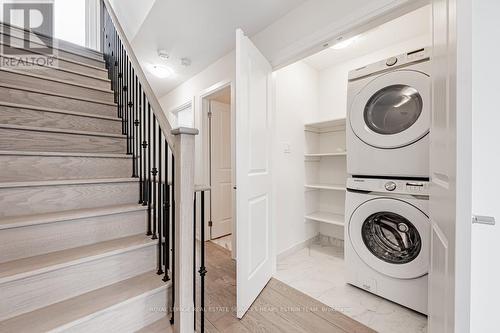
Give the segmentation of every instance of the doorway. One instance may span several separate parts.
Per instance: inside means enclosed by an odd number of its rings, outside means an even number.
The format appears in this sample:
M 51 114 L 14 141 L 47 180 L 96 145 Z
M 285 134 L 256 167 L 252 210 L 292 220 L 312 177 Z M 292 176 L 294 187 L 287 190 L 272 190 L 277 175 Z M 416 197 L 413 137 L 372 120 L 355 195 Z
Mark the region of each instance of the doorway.
M 227 85 L 203 97 L 203 113 L 205 120 L 208 157 L 208 180 L 211 190 L 209 204 L 208 239 L 212 242 L 232 252 L 233 240 L 233 225 L 234 221 L 233 196 L 233 166 L 232 123 L 231 86 Z

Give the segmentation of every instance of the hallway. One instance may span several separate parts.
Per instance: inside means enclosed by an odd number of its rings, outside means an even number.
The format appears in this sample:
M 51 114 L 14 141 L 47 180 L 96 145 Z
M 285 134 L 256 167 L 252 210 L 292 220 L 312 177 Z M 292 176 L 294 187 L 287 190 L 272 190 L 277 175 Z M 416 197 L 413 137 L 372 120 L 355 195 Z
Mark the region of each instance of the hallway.
M 236 266 L 235 261 L 231 260 L 230 252 L 223 248 L 208 241 L 206 247 L 207 270 L 206 293 L 206 332 L 284 332 L 288 333 L 323 332 L 375 332 L 370 329 L 300 292 L 275 279 L 271 280 L 242 320 L 238 320 L 235 315 L 236 301 Z

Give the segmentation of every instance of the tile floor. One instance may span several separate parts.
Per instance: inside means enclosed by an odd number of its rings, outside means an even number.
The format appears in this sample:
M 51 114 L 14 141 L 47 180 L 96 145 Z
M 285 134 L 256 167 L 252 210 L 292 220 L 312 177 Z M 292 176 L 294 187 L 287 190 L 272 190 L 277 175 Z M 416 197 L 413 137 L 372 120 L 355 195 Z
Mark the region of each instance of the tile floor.
M 379 297 L 347 284 L 342 273 L 345 269 L 342 248 L 315 244 L 310 247 L 301 250 L 279 261 L 275 278 L 282 281 L 329 306 L 342 312 L 354 319 L 381 333 L 427 333 L 427 317 Z
M 232 235 L 231 234 L 215 239 L 214 239 L 210 241 L 226 249 L 231 251 L 232 249 L 231 241 L 232 239 Z

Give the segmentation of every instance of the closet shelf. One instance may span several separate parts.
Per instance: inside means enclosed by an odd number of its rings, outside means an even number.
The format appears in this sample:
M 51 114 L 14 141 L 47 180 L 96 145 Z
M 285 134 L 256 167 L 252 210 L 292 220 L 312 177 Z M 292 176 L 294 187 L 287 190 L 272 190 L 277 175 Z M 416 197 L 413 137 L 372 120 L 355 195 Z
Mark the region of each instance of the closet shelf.
M 306 214 L 305 219 L 321 222 L 335 225 L 340 226 L 344 226 L 344 215 L 327 212 L 313 212 L 315 213 Z
M 345 191 L 346 187 L 344 185 L 332 184 L 307 184 L 306 183 L 305 188 L 312 189 L 324 190 L 341 191 Z

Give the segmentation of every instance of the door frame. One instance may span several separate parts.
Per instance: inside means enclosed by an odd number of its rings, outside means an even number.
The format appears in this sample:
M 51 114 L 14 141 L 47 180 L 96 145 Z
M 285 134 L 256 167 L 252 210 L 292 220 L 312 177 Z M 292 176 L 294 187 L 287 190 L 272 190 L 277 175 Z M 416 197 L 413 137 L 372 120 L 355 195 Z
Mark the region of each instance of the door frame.
M 233 80 L 223 80 L 202 91 L 199 96 L 199 103 L 201 111 L 200 127 L 201 131 L 201 139 L 202 145 L 201 150 L 202 165 L 204 166 L 202 175 L 203 183 L 210 185 L 210 145 L 211 141 L 209 135 L 210 134 L 208 116 L 208 110 L 206 107 L 206 102 L 208 97 L 230 86 L 231 103 L 230 107 L 231 119 L 231 165 L 232 169 L 231 176 L 231 180 L 233 187 L 237 185 L 235 184 L 236 174 L 236 170 L 235 119 L 235 86 Z M 231 253 L 232 259 L 236 259 L 236 191 L 233 190 L 232 196 L 233 212 L 231 246 L 232 248 Z M 209 210 L 206 215 L 209 218 L 211 218 L 211 193 L 209 195 L 210 204 L 207 206 Z M 205 223 L 205 230 L 209 233 L 208 219 Z

